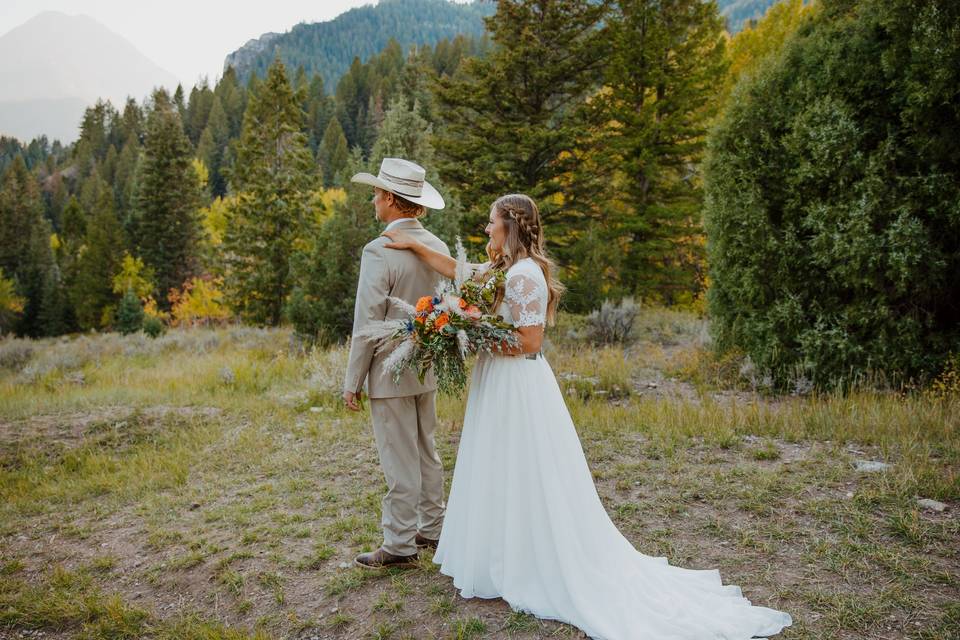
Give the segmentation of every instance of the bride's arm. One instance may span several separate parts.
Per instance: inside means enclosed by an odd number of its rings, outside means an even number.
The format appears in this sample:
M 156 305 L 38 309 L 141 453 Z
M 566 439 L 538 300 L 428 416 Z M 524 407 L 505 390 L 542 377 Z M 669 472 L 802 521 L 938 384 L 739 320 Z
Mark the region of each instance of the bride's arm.
M 524 326 L 514 328 L 520 343 L 516 346 L 511 346 L 504 342 L 501 346 L 501 353 L 504 355 L 524 355 L 538 352 L 541 350 L 544 333 L 544 327 L 540 325 Z
M 454 279 L 456 275 L 456 260 L 452 257 L 432 249 L 400 230 L 383 231 L 383 235 L 391 240 L 383 246 L 392 249 L 409 250 L 416 254 L 419 259 L 448 279 Z

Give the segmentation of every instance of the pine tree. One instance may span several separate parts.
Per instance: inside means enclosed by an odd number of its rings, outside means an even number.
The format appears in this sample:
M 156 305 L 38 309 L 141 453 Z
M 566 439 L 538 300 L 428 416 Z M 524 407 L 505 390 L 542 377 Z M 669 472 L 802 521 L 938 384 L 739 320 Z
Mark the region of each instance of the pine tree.
M 134 141 L 139 145 L 142 141 L 145 123 L 144 114 L 142 109 L 133 98 L 128 98 L 118 125 L 120 135 L 115 145 L 122 149 L 129 142 Z
M 599 67 L 603 52 L 599 27 L 608 3 L 585 0 L 501 0 L 495 15 L 485 21 L 495 47 L 487 57 L 467 60 L 458 75 L 440 78 L 437 88 L 438 111 L 444 119 L 444 126 L 438 131 L 437 148 L 443 162 L 441 175 L 469 206 L 469 227 L 480 228 L 492 200 L 506 190 L 523 192 L 535 198 L 549 226 L 565 196 L 570 195 L 563 182 L 564 175 L 572 169 L 573 153 L 583 125 L 582 104 L 599 82 Z M 550 235 L 553 240 L 562 233 L 558 225 L 552 225 Z
M 246 90 L 238 83 L 236 73 L 233 67 L 228 67 L 224 72 L 214 91 L 222 106 L 227 120 L 230 139 L 237 138 L 241 132 L 243 116 L 246 104 Z
M 370 186 L 349 182 L 345 186 L 347 198 L 334 206 L 333 215 L 324 221 L 315 237 L 309 253 L 298 253 L 294 259 L 295 287 L 291 296 L 289 316 L 298 334 L 319 342 L 335 341 L 350 333 L 352 325 L 360 258 L 363 246 L 380 232 L 381 226 L 377 221 L 370 201 Z M 360 148 L 356 146 L 350 155 L 345 173 L 350 175 L 367 169 Z
M 318 160 L 323 173 L 323 182 L 325 187 L 333 186 L 337 181 L 338 177 L 347 164 L 349 153 L 346 138 L 338 120 L 335 116 L 330 118 L 329 123 L 323 135 L 318 152 Z
M 296 241 L 308 231 L 310 193 L 316 187 L 317 175 L 303 128 L 304 115 L 297 97 L 287 79 L 285 68 L 278 58 L 270 68 L 265 79 L 248 103 L 231 183 L 237 194 L 235 205 L 231 210 L 224 240 L 226 270 L 225 287 L 230 305 L 246 319 L 255 323 L 275 325 L 280 323 L 292 283 L 289 262 Z
M 176 110 L 182 125 L 182 123 L 186 122 L 187 111 L 185 93 L 182 84 L 178 84 L 173 97 L 172 103 Z
M 593 101 L 599 121 L 607 124 L 600 138 L 604 166 L 613 168 L 610 181 L 617 186 L 609 209 L 616 212 L 617 233 L 626 241 L 626 253 L 619 276 L 629 292 L 673 303 L 697 295 L 706 286 L 702 279 L 704 256 L 700 216 L 703 184 L 697 169 L 704 151 L 707 128 L 714 116 L 725 73 L 723 22 L 714 4 L 693 0 L 620 0 L 609 20 L 606 35 L 610 44 L 604 68 L 605 90 Z
M 79 138 L 74 146 L 73 154 L 77 175 L 82 178 L 86 177 L 95 167 L 97 162 L 102 161 L 111 145 L 109 134 L 110 123 L 117 119 L 116 111 L 109 102 L 98 100 L 94 106 L 86 109 L 81 122 Z
M 41 307 L 38 316 L 38 323 L 41 335 L 50 336 L 60 335 L 71 331 L 74 327 L 74 321 L 73 308 L 68 304 L 69 296 L 58 265 L 54 260 L 47 271 L 44 281 L 41 297 Z
M 110 324 L 112 309 L 117 304 L 117 298 L 112 289 L 112 278 L 118 272 L 124 251 L 123 232 L 114 209 L 112 191 L 104 181 L 100 180 L 95 208 L 90 215 L 84 240 L 71 281 L 70 295 L 79 326 L 83 329 L 99 329 Z
M 213 91 L 209 87 L 205 77 L 200 83 L 192 88 L 186 110 L 186 118 L 184 122 L 184 130 L 193 145 L 197 144 L 207 124 L 215 98 Z
M 333 117 L 336 106 L 332 97 L 326 94 L 322 77 L 318 74 L 313 76 L 308 86 L 304 108 L 307 115 L 307 125 L 310 147 L 316 156 L 323 137 Z
M 86 217 L 76 196 L 71 196 L 68 200 L 64 208 L 63 217 L 63 224 L 61 237 L 65 243 L 76 242 L 78 245 L 86 234 Z
M 143 327 L 144 321 L 144 309 L 141 301 L 134 291 L 128 289 L 124 294 L 120 302 L 117 310 L 115 322 L 117 330 L 124 335 L 137 332 Z
M 23 310 L 13 330 L 20 335 L 38 336 L 43 334 L 39 319 L 41 313 L 44 284 L 49 270 L 55 262 L 50 242 L 51 230 L 49 223 L 43 216 L 43 205 L 37 180 L 28 170 L 22 156 L 18 155 L 0 178 L 0 268 L 15 284 L 15 294 L 24 300 Z
M 147 127 L 137 189 L 137 211 L 133 226 L 139 254 L 156 275 L 160 304 L 166 308 L 166 294 L 171 289 L 177 288 L 195 273 L 200 233 L 198 211 L 200 194 L 196 175 L 191 165 L 192 153 L 190 143 L 184 133 L 178 113 L 165 90 L 159 89 L 153 95 L 153 104 L 147 119 Z
M 56 233 L 61 233 L 63 224 L 63 211 L 69 196 L 69 190 L 63 178 L 63 174 L 54 167 L 50 172 L 49 185 L 45 189 L 49 195 L 48 198 L 48 218 L 51 222 L 53 229 Z M 47 157 L 52 159 L 52 155 Z
M 432 144 L 432 127 L 419 113 L 419 103 L 408 106 L 403 98 L 399 96 L 394 99 L 386 113 L 376 142 L 372 150 L 369 162 L 370 167 L 379 167 L 384 157 L 401 157 L 412 161 L 424 167 L 426 171 L 426 178 L 443 196 L 446 206 L 441 210 L 428 210 L 422 221 L 428 228 L 451 246 L 455 243 L 462 215 L 459 202 L 442 182 L 436 167 L 435 151 Z
M 196 154 L 205 162 L 209 172 L 209 184 L 210 192 L 213 197 L 223 197 L 227 191 L 227 182 L 224 173 L 226 156 L 230 140 L 229 135 L 229 125 L 226 114 L 218 97 L 214 96 L 213 104 L 211 108 L 207 124 L 200 138 Z
M 141 145 L 137 136 L 130 136 L 117 158 L 113 184 L 118 217 L 127 230 L 135 214 L 136 202 L 136 185 L 138 165 L 141 153 Z

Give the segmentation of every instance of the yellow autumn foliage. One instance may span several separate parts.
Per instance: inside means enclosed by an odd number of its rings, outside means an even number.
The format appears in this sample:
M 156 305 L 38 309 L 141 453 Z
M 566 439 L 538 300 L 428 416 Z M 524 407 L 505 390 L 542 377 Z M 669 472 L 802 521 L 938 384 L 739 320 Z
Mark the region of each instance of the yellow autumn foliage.
M 207 326 L 221 324 L 230 319 L 231 313 L 228 307 L 223 303 L 222 278 L 206 278 L 194 277 L 184 285 L 182 291 L 174 291 L 170 294 L 172 321 L 173 326 Z
M 210 206 L 201 208 L 200 213 L 201 223 L 206 237 L 212 246 L 218 246 L 222 244 L 224 235 L 227 227 L 228 211 L 236 203 L 236 197 L 229 197 L 225 198 L 217 197 L 211 202 Z

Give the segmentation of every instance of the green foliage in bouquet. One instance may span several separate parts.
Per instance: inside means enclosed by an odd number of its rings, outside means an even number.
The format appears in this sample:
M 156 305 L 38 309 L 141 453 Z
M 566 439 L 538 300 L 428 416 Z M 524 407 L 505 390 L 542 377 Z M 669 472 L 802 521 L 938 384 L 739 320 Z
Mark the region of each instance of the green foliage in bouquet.
M 373 323 L 355 335 L 362 338 L 381 342 L 378 351 L 393 348 L 384 363 L 385 370 L 391 373 L 395 383 L 406 369 L 415 369 L 421 384 L 432 367 L 441 393 L 458 396 L 467 384 L 466 355 L 484 353 L 490 355 L 518 345 L 519 340 L 513 326 L 503 321 L 491 308 L 498 288 L 504 285 L 505 275 L 502 270 L 490 270 L 475 278 L 466 277 L 467 270 L 462 246 L 458 244 L 458 265 L 456 281 L 442 281 L 435 294 L 421 297 L 415 306 L 394 297 L 390 301 L 405 311 L 409 316 L 403 319 Z

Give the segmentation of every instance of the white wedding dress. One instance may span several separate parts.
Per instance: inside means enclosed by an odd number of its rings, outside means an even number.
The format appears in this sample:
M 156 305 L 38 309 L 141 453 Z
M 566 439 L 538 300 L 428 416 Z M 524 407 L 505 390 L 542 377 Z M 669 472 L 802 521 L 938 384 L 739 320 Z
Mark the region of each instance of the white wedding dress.
M 480 356 L 474 369 L 445 520 L 434 560 L 465 597 L 502 598 L 515 610 L 574 625 L 593 638 L 608 640 L 642 639 L 647 640 L 739 640 L 776 634 L 792 622 L 788 613 L 751 605 L 737 586 L 722 584 L 718 570 L 692 570 L 669 565 L 666 558 L 648 556 L 638 552 L 613 524 L 600 501 L 579 440 L 552 370 L 542 356 L 536 357 Z M 499 313 L 515 326 L 544 325 L 548 296 L 543 272 L 532 259 L 519 260 L 507 273 L 505 300 Z

